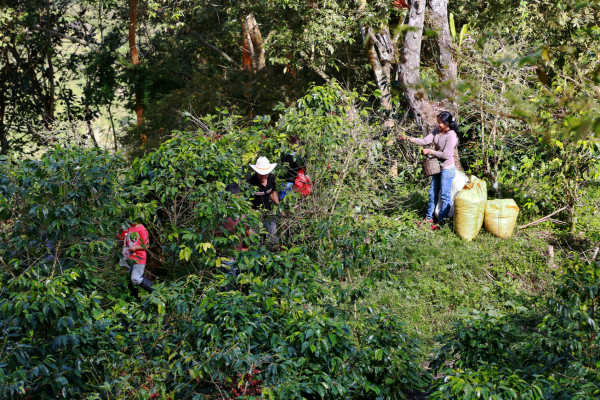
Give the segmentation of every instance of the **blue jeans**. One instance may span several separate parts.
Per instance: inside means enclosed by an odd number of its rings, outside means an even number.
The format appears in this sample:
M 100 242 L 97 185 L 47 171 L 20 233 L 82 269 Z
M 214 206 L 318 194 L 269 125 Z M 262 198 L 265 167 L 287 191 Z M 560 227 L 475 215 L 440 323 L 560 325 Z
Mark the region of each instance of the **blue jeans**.
M 451 169 L 442 170 L 440 174 L 433 175 L 429 192 L 429 204 L 426 219 L 431 220 L 433 219 L 435 208 L 440 196 L 441 196 L 442 204 L 438 218 L 438 223 L 447 217 L 451 207 L 451 192 L 452 182 L 456 173 L 456 168 L 454 165 Z

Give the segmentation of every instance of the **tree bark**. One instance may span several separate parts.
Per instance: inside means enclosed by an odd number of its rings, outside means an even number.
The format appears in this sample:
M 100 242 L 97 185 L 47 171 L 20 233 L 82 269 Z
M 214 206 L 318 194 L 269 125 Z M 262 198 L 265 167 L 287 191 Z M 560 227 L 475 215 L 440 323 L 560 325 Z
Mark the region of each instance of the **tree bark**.
M 429 0 L 431 11 L 431 24 L 436 33 L 436 42 L 439 53 L 439 57 L 437 63 L 441 79 L 445 86 L 445 96 L 448 100 L 452 108 L 451 113 L 457 114 L 457 105 L 456 101 L 457 93 L 457 64 L 455 54 L 453 48 L 447 9 L 448 5 L 448 0 Z
M 370 63 L 372 67 L 375 76 L 375 80 L 378 88 L 381 92 L 381 105 L 385 112 L 384 123 L 384 128 L 389 129 L 393 128 L 394 124 L 392 117 L 392 113 L 391 82 L 391 63 L 396 51 L 395 47 L 391 39 L 389 31 L 385 30 L 378 34 L 374 34 L 370 28 L 367 28 L 366 39 L 366 48 Z
M 55 76 L 54 68 L 52 60 L 52 50 L 53 48 L 50 36 L 47 36 L 46 43 L 47 48 L 45 50 L 48 65 L 47 72 L 47 78 L 48 90 L 45 96 L 44 106 L 45 116 L 44 116 L 46 127 L 50 129 L 54 121 L 55 107 L 55 84 L 54 80 Z M 50 0 L 46 0 L 45 9 L 46 14 L 47 28 L 51 29 Z
M 457 90 L 457 64 L 455 54 L 453 48 L 447 9 L 448 5 L 448 0 L 429 0 L 430 7 L 432 12 L 430 18 L 432 27 L 436 32 L 436 40 L 439 56 L 436 61 L 441 80 L 443 84 L 445 102 L 444 100 L 441 104 L 450 111 L 456 119 L 458 117 Z M 455 148 L 454 157 L 456 167 L 461 171 L 463 170 L 459 157 L 458 148 Z
M 391 93 L 391 72 L 392 62 L 396 54 L 395 40 L 391 36 L 387 29 L 382 29 L 379 34 L 375 34 L 370 26 L 366 26 L 362 28 L 363 40 L 370 64 L 373 70 L 376 84 L 381 93 L 381 106 L 384 110 L 384 129 L 390 129 L 394 127 L 394 122 L 392 118 L 393 107 Z M 363 13 L 367 6 L 367 0 L 359 0 L 358 5 L 358 9 L 359 13 Z
M 136 42 L 136 32 L 137 10 L 138 0 L 129 0 L 129 16 L 130 18 L 129 23 L 128 38 L 131 60 L 134 67 L 140 64 L 138 50 Z M 135 108 L 137 120 L 137 127 L 141 126 L 143 122 L 144 107 L 142 101 L 142 93 L 138 83 L 136 83 L 135 92 Z M 140 133 L 140 140 L 141 144 L 145 144 L 147 140 L 146 135 Z
M 433 13 L 432 22 L 438 30 L 438 45 L 440 49 L 440 59 L 438 63 L 441 74 L 441 78 L 445 83 L 448 79 L 448 86 L 454 93 L 445 104 L 438 104 L 429 100 L 421 84 L 420 77 L 420 61 L 426 5 L 426 0 L 413 0 L 410 4 L 408 24 L 410 28 L 406 34 L 397 70 L 398 78 L 403 85 L 408 103 L 423 136 L 427 135 L 437 126 L 437 116 L 443 109 L 449 109 L 453 115 L 457 117 L 456 96 L 456 77 L 457 71 L 456 62 L 451 47 L 451 39 L 447 14 L 447 0 L 430 0 Z M 455 164 L 459 170 L 463 170 L 456 147 L 454 153 Z
M 4 121 L 6 107 L 4 95 L 4 91 L 0 89 L 0 155 L 7 155 L 10 148 L 9 141 L 8 143 L 7 133 Z
M 242 60 L 242 68 L 254 72 L 262 70 L 266 65 L 265 49 L 261 32 L 255 17 L 251 13 L 241 19 L 243 39 Z
M 410 5 L 408 25 L 410 27 L 406 34 L 402 50 L 400 56 L 397 73 L 404 88 L 409 107 L 413 113 L 416 121 L 424 136 L 428 134 L 435 126 L 436 120 L 437 110 L 433 107 L 421 85 L 420 76 L 420 59 L 421 47 L 425 17 L 426 0 L 413 0 Z
M 0 65 L 2 65 L 2 69 L 0 69 L 0 155 L 7 155 L 10 148 L 10 144 L 8 140 L 8 132 L 7 125 L 5 121 L 7 104 L 7 100 L 6 95 L 8 74 L 10 66 L 10 61 L 8 53 L 8 49 L 4 48 L 2 54 L 2 61 Z

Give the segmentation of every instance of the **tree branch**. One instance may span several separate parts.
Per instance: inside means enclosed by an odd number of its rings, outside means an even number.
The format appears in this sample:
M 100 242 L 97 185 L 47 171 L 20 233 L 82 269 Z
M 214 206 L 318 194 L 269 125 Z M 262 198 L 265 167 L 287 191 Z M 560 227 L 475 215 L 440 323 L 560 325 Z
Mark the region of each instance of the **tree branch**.
M 54 36 L 60 37 L 68 40 L 74 43 L 77 43 L 85 46 L 89 48 L 96 53 L 100 54 L 101 50 L 93 44 L 89 42 L 82 39 L 67 35 L 63 33 L 37 25 L 32 26 L 38 30 L 43 31 Z
M 270 31 L 267 35 L 267 36 L 263 43 L 264 47 L 266 47 L 269 40 L 272 36 L 274 32 L 275 31 Z
M 328 83 L 331 83 L 331 77 L 328 76 L 324 71 L 319 68 L 315 66 L 309 61 L 308 66 L 318 75 L 322 78 Z M 308 60 L 310 59 L 308 55 L 303 51 L 300 51 L 300 56 Z
M 70 41 L 74 43 L 77 43 L 89 48 L 94 52 L 98 54 L 102 53 L 101 49 L 95 45 L 83 39 L 78 38 L 50 29 L 41 26 L 36 24 L 33 28 L 47 33 L 51 35 L 59 37 Z M 125 67 L 125 65 L 119 61 L 115 59 L 115 63 L 122 67 Z
M 565 206 L 558 210 L 550 214 L 530 223 L 523 225 L 519 226 L 518 228 L 519 230 L 532 226 L 536 225 L 540 223 L 549 221 L 552 222 L 557 223 L 557 222 L 557 220 L 550 218 L 553 216 L 569 208 Z M 564 224 L 562 221 L 558 221 L 560 224 L 561 222 Z
M 237 63 L 228 55 L 225 52 L 213 45 L 208 42 L 199 34 L 197 32 L 191 31 L 191 33 L 195 36 L 203 43 L 207 46 L 214 50 L 218 53 L 224 58 L 236 67 L 240 69 L 241 69 L 241 65 Z

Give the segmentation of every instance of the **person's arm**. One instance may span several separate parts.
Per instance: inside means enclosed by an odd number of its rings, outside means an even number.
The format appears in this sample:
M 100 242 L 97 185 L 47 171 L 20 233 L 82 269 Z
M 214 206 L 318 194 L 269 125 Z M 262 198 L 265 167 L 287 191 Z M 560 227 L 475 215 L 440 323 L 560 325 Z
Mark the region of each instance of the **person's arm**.
M 274 189 L 270 194 L 270 198 L 277 206 L 279 203 L 279 197 L 277 191 Z
M 273 189 L 270 195 L 271 202 L 272 200 L 275 205 L 279 205 L 279 198 L 278 194 L 276 190 L 276 180 L 274 175 L 270 174 L 269 178 L 269 182 Z
M 448 136 L 443 150 L 439 151 L 429 150 L 429 153 L 442 160 L 448 160 L 454 156 L 454 149 L 458 143 L 458 139 L 456 133 L 453 131 L 445 134 Z
M 433 141 L 433 133 L 429 133 L 426 137 L 422 138 L 407 137 L 407 140 L 410 142 L 420 146 L 430 145 Z

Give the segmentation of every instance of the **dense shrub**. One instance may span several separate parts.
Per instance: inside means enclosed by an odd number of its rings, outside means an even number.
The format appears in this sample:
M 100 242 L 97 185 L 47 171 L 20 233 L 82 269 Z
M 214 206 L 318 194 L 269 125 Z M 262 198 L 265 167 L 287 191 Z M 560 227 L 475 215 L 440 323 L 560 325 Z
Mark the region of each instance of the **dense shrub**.
M 224 190 L 228 183 L 241 183 L 246 168 L 241 163 L 242 157 L 231 138 L 214 141 L 194 134 L 176 133 L 175 137 L 161 145 L 160 149 L 134 161 L 130 189 L 131 197 L 139 201 L 141 207 L 152 211 L 144 222 L 153 234 L 152 249 L 165 267 L 173 271 L 184 267 L 197 270 L 215 267 L 214 257 L 217 253 L 222 256 L 230 253 L 238 242 L 250 243 L 257 238 L 245 235 L 245 226 L 260 227 L 257 214 L 251 211 L 247 196 L 235 197 Z M 237 218 L 246 215 L 245 223 L 237 225 L 237 236 L 223 230 L 222 223 L 228 217 Z
M 29 160 L 4 165 L 2 188 L 0 192 L 0 212 L 10 217 L 4 230 L 0 231 L 0 254 L 6 263 L 5 267 L 12 268 L 13 272 L 34 271 L 47 274 L 52 270 L 65 271 L 75 268 L 84 268 L 107 264 L 113 249 L 115 234 L 121 223 L 125 200 L 122 196 L 122 172 L 123 159 L 97 150 L 71 149 L 59 149 L 43 154 L 40 160 Z
M 509 315 L 500 315 L 495 312 L 481 314 L 475 319 L 457 324 L 453 332 L 442 339 L 444 344 L 439 353 L 436 366 L 444 370 L 445 378 L 438 383 L 433 398 L 456 398 L 467 399 L 482 395 L 486 398 L 520 398 L 527 399 L 550 398 L 596 398 L 600 393 L 600 354 L 598 350 L 598 333 L 600 318 L 597 313 L 599 294 L 600 271 L 597 264 L 581 261 L 570 261 L 556 289 L 556 295 L 549 300 L 543 319 L 539 320 L 530 316 L 524 311 Z M 443 369 L 447 362 L 453 363 L 453 369 Z
M 284 142 L 286 135 L 257 121 L 253 127 L 232 126 L 219 136 L 177 133 L 157 150 L 129 164 L 119 157 L 96 150 L 55 149 L 36 160 L 3 162 L 0 184 L 2 287 L 0 294 L 0 339 L 4 345 L 0 358 L 0 395 L 5 398 L 198 398 L 220 395 L 229 398 L 256 396 L 267 398 L 405 398 L 409 392 L 422 390 L 428 381 L 417 361 L 421 344 L 405 333 L 405 328 L 397 317 L 383 309 L 361 306 L 359 319 L 349 317 L 348 311 L 363 293 L 360 289 L 349 296 L 328 263 L 315 263 L 320 256 L 336 260 L 336 248 L 344 249 L 344 264 L 349 270 L 364 271 L 378 253 L 368 251 L 368 244 L 386 240 L 383 233 L 370 241 L 367 230 L 334 230 L 334 247 L 324 244 L 317 252 L 283 237 L 285 245 L 277 254 L 260 245 L 260 235 L 247 236 L 245 227 L 260 228 L 260 214 L 251 210 L 248 201 L 251 190 L 244 183 L 248 164 L 262 148 L 270 158 L 289 150 Z M 114 234 L 130 218 L 141 219 L 151 232 L 150 257 L 168 270 L 152 295 L 143 296 L 141 303 L 131 303 L 117 273 L 116 256 L 120 249 Z M 234 217 L 247 216 L 234 236 L 221 227 L 226 217 Z M 223 257 L 234 257 L 239 274 L 236 279 L 219 269 Z M 243 196 L 233 197 L 224 191 L 225 184 L 242 181 Z M 250 246 L 250 251 L 237 253 L 232 250 L 241 240 Z M 292 219 L 297 199 L 292 195 L 286 205 Z M 339 208 L 346 209 L 347 197 L 337 197 Z M 207 120 L 211 129 L 219 129 L 219 123 Z M 368 151 L 356 159 L 363 163 Z
M 266 116 L 247 123 L 226 114 L 199 119 L 200 132 L 176 132 L 155 151 L 131 162 L 99 150 L 56 149 L 37 160 L 0 160 L 0 396 L 7 398 L 170 399 L 233 398 L 377 399 L 406 398 L 413 392 L 426 393 L 431 380 L 418 363 L 428 359 L 429 349 L 406 332 L 410 331 L 429 339 L 459 315 L 458 308 L 498 305 L 503 311 L 490 310 L 456 322 L 454 330 L 440 339 L 442 346 L 432 367 L 445 376 L 431 387 L 431 398 L 578 398 L 598 397 L 597 267 L 579 261 L 571 263 L 548 305 L 524 309 L 521 304 L 540 303 L 548 276 L 546 258 L 537 248 L 546 242 L 535 236 L 518 235 L 504 242 L 483 233 L 474 243 L 462 243 L 447 227 L 437 232 L 418 229 L 414 223 L 426 197 L 422 179 L 413 180 L 414 165 L 399 174 L 389 155 L 392 148 L 376 137 L 379 127 L 359 105 L 360 97 L 333 86 L 313 88 L 296 106 L 281 110 L 284 116 L 273 125 Z M 244 182 L 257 155 L 266 155 L 273 161 L 294 150 L 306 158 L 315 188 L 309 197 L 290 195 L 275 213 L 281 230 L 281 247 L 262 247 L 260 235 L 247 235 L 248 226 L 259 232 L 263 215 L 250 208 L 251 189 Z M 149 259 L 158 267 L 154 293 L 133 304 L 120 280 L 125 278 L 115 263 L 120 249 L 114 234 L 130 218 L 141 219 L 151 232 Z M 234 235 L 223 229 L 224 219 L 246 216 Z M 234 181 L 242 184 L 242 196 L 230 196 L 223 188 Z M 235 259 L 236 278 L 222 267 L 223 258 Z M 526 164 L 509 179 L 520 180 L 533 165 Z M 291 147 L 286 141 L 289 135 L 299 136 L 305 143 Z M 247 252 L 233 250 L 240 241 L 250 246 Z M 417 323 L 407 327 L 398 315 Z
M 242 285 L 243 291 L 223 291 L 216 287 L 208 288 L 197 275 L 162 287 L 157 294 L 146 297 L 140 307 L 117 299 L 109 305 L 105 294 L 80 288 L 78 274 L 56 275 L 42 282 L 26 274 L 8 280 L 5 292 L 0 300 L 0 317 L 3 339 L 7 345 L 2 357 L 3 372 L 0 379 L 4 396 L 50 398 L 59 395 L 72 397 L 96 394 L 98 398 L 113 397 L 144 398 L 157 393 L 164 398 L 201 398 L 205 395 L 227 392 L 231 396 L 244 385 L 243 377 L 254 372 L 262 394 L 286 399 L 316 396 L 320 398 L 358 397 L 362 398 L 397 397 L 424 386 L 416 360 L 418 344 L 404 335 L 402 325 L 391 315 L 376 313 L 357 325 L 323 312 L 318 305 L 318 299 L 325 296 L 318 286 L 310 260 L 296 255 L 276 255 L 249 253 L 239 263 L 241 274 L 236 284 Z

